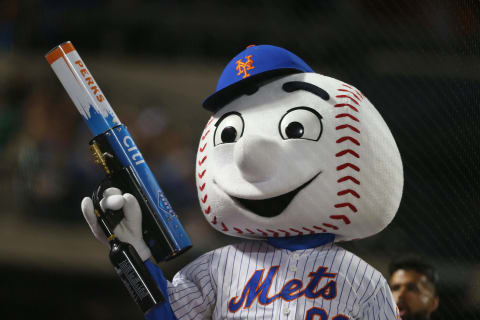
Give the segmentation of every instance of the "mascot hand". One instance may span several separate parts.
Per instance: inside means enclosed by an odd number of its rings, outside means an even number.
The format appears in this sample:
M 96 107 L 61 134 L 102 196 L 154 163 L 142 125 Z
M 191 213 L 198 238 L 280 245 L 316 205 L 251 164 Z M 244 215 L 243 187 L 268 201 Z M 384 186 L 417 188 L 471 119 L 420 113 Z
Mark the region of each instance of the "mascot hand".
M 142 234 L 142 216 L 140 207 L 137 200 L 133 195 L 126 193 L 122 195 L 121 189 L 113 188 L 107 188 L 103 194 L 103 198 L 100 202 L 100 206 L 103 211 L 108 210 L 118 210 L 123 209 L 124 217 L 118 225 L 113 230 L 116 236 L 122 241 L 131 244 L 136 250 L 143 261 L 147 260 L 151 255 L 150 250 L 143 239 Z M 92 199 L 86 196 L 81 203 L 81 210 L 95 237 L 106 245 L 108 242 L 99 224 L 95 214 Z

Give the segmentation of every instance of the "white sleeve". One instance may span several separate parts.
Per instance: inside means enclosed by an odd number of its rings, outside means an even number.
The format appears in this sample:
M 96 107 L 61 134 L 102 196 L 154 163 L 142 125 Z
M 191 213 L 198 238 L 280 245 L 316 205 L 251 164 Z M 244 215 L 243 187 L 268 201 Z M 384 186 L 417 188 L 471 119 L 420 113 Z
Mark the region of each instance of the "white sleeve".
M 363 305 L 362 311 L 360 313 L 360 319 L 369 320 L 397 320 L 401 318 L 398 312 L 398 309 L 395 303 L 390 289 L 386 280 L 382 276 L 378 283 L 376 289 L 372 295 Z
M 210 319 L 215 305 L 216 295 L 216 285 L 212 279 L 211 270 L 211 264 L 214 253 L 210 252 L 198 258 L 178 272 L 174 277 L 172 283 L 168 282 L 167 288 L 170 304 L 174 313 L 178 320 L 191 319 Z

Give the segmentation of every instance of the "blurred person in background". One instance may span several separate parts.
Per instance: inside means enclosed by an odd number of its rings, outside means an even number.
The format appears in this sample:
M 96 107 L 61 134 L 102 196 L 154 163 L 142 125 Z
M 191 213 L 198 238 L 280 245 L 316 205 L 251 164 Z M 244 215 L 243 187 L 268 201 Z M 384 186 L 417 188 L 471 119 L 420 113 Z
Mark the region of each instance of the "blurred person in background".
M 415 256 L 403 256 L 392 261 L 389 266 L 389 284 L 395 301 L 399 309 L 402 320 L 422 320 L 431 319 L 431 314 L 438 308 L 439 302 L 439 298 L 437 289 L 438 277 L 436 269 L 430 264 Z

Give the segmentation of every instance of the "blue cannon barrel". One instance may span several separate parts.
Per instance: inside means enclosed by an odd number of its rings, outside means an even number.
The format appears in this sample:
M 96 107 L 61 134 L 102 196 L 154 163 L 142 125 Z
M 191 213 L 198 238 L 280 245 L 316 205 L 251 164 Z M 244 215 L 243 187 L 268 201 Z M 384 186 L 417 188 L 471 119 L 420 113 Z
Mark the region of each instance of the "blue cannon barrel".
M 127 129 L 124 125 L 120 125 L 105 131 L 105 137 L 110 145 L 116 156 L 125 167 L 130 167 L 134 174 L 148 202 L 158 217 L 158 221 L 164 226 L 162 230 L 167 233 L 167 237 L 170 241 L 169 245 L 172 246 L 172 251 L 181 252 L 188 248 L 192 245 L 190 240 L 173 209 L 167 199 L 150 169 Z M 147 245 L 152 248 L 156 246 L 155 241 L 162 241 L 158 239 L 151 239 Z
M 142 208 L 143 221 L 148 223 L 143 225 L 144 238 L 148 238 L 147 243 L 157 261 L 170 258 L 188 249 L 191 245 L 190 240 L 143 157 L 127 129 L 120 121 L 80 56 L 71 42 L 65 42 L 48 52 L 45 57 L 67 92 L 75 106 L 84 119 L 94 138 L 101 146 L 100 151 L 105 152 L 102 148 L 107 149 L 113 153 L 112 157 L 121 163 L 121 172 L 127 171 L 129 179 L 133 177 L 136 194 Z M 163 250 L 166 243 L 169 250 Z M 166 251 L 167 256 L 163 256 Z

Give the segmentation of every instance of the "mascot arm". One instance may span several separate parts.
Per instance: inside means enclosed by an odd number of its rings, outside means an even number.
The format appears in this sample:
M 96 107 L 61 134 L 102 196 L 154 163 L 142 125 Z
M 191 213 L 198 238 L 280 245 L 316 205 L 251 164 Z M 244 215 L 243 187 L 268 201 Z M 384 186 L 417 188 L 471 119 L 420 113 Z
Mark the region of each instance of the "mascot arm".
M 151 309 L 145 316 L 148 320 L 162 319 L 171 320 L 176 319 L 168 302 L 167 283 L 160 269 L 154 263 L 149 260 L 151 254 L 150 250 L 144 241 L 142 235 L 141 224 L 141 210 L 135 197 L 129 194 L 122 194 L 121 190 L 114 188 L 109 188 L 103 193 L 103 198 L 100 202 L 100 206 L 102 210 L 118 210 L 122 209 L 124 213 L 124 217 L 117 227 L 115 227 L 114 232 L 119 239 L 132 245 L 136 250 L 142 260 L 154 279 L 157 285 L 167 300 L 167 302 L 158 305 Z M 107 240 L 99 224 L 94 212 L 94 206 L 91 198 L 85 197 L 82 202 L 81 207 L 83 214 L 95 237 L 101 242 L 107 244 Z
M 121 241 L 130 243 L 136 250 L 160 289 L 167 299 L 167 303 L 156 306 L 146 314 L 146 319 L 150 320 L 165 319 L 176 319 L 175 314 L 179 319 L 188 314 L 192 317 L 196 317 L 208 319 L 211 315 L 215 301 L 215 284 L 212 280 L 210 267 L 213 253 L 206 254 L 191 263 L 175 275 L 172 284 L 166 280 L 160 268 L 150 260 L 151 253 L 142 236 L 141 225 L 141 210 L 135 197 L 129 194 L 123 194 L 118 188 L 109 188 L 104 192 L 103 199 L 99 202 L 102 209 L 116 210 L 123 209 L 125 217 L 113 231 Z M 107 240 L 97 221 L 92 200 L 87 197 L 82 200 L 81 206 L 83 214 L 95 237 L 100 241 L 107 244 Z
M 167 287 L 168 287 L 168 282 L 163 275 L 162 270 L 151 261 L 145 261 L 145 265 L 151 274 L 161 291 L 164 296 L 167 300 L 167 302 L 156 306 L 149 311 L 144 317 L 148 320 L 177 320 L 174 314 L 170 305 Z

